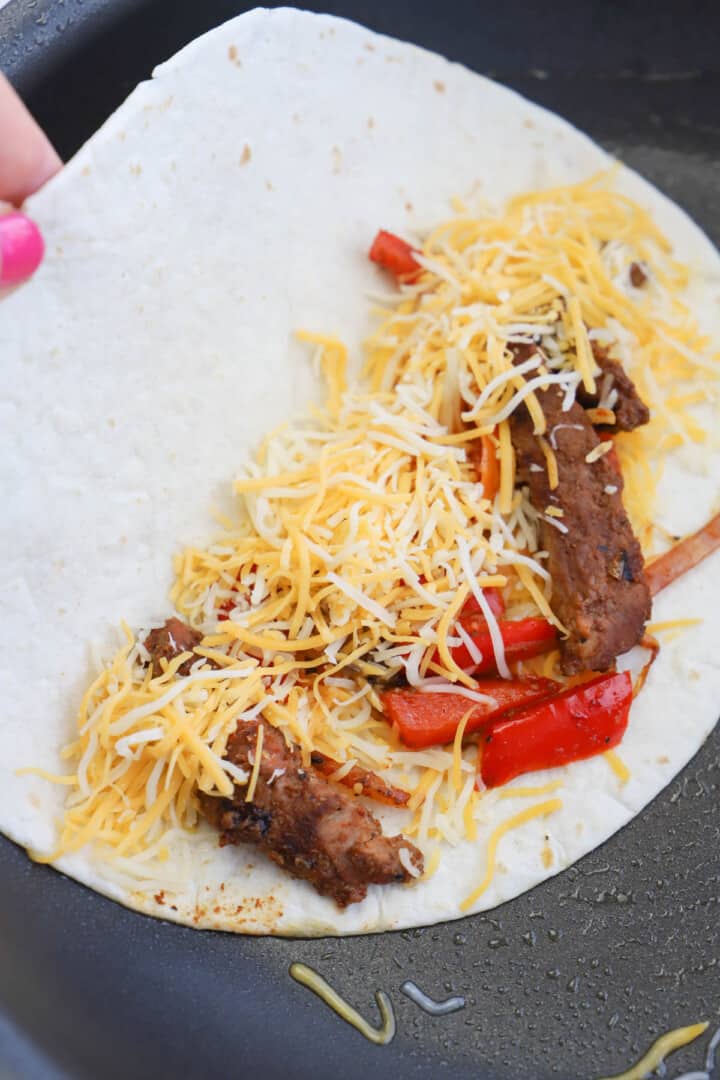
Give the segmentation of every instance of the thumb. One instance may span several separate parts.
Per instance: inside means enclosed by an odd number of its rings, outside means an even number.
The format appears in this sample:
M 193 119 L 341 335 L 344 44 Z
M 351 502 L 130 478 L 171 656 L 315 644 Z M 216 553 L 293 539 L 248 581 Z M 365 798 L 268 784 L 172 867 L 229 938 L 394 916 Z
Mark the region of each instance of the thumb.
M 45 182 L 61 168 L 61 160 L 45 135 L 30 114 L 5 77 L 0 73 L 0 199 L 17 205 L 40 188 Z
M 61 168 L 61 161 L 51 144 L 29 113 L 6 79 L 0 73 L 0 289 L 24 281 L 36 270 L 42 260 L 44 244 L 37 226 L 23 213 L 14 209 L 12 204 L 19 204 L 42 185 Z

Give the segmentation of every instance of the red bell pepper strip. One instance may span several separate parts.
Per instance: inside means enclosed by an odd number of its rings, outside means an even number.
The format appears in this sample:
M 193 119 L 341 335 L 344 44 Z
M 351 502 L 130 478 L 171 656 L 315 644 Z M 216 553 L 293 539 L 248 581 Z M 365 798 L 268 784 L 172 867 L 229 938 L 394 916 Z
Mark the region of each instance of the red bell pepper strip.
M 383 709 L 389 721 L 397 727 L 400 737 L 405 745 L 416 749 L 451 742 L 463 717 L 472 709 L 465 728 L 465 734 L 471 734 L 508 710 L 529 705 L 552 695 L 558 684 L 552 680 L 538 677 L 512 681 L 496 678 L 479 681 L 476 690 L 495 699 L 496 705 L 477 703 L 458 693 L 430 693 L 408 688 L 388 690 L 382 694 Z
M 397 277 L 408 282 L 415 280 L 422 271 L 420 264 L 416 261 L 413 252 L 417 250 L 401 238 L 384 230 L 380 230 L 377 234 L 369 252 L 369 258 L 391 272 Z
M 651 595 L 655 595 L 678 577 L 691 569 L 720 546 L 720 514 L 718 514 L 698 531 L 684 539 L 646 566 L 645 573 Z
M 218 608 L 217 621 L 220 622 L 229 620 L 230 613 L 236 605 L 236 601 L 232 599 L 227 599 L 220 604 Z
M 505 612 L 505 602 L 501 591 L 497 588 L 484 588 L 482 591 L 490 609 L 497 618 L 501 617 Z M 476 615 L 482 616 L 483 614 L 479 603 L 474 595 L 470 594 L 464 604 L 460 614 L 460 621 Z
M 511 661 L 525 659 L 547 652 L 554 647 L 557 641 L 557 630 L 547 619 L 537 617 L 513 621 L 503 621 L 498 623 L 505 650 L 506 660 Z M 457 665 L 463 669 L 482 674 L 496 670 L 496 663 L 490 635 L 485 619 L 476 615 L 469 618 L 460 618 L 460 624 L 482 655 L 482 661 L 477 665 L 465 643 L 450 649 L 450 654 Z M 432 659 L 436 662 L 440 662 L 437 652 Z
M 519 775 L 584 759 L 606 751 L 619 743 L 626 729 L 633 696 L 631 676 L 628 672 L 605 674 L 567 690 L 548 700 L 519 710 L 493 723 L 480 741 L 480 777 L 487 788 L 502 786 Z

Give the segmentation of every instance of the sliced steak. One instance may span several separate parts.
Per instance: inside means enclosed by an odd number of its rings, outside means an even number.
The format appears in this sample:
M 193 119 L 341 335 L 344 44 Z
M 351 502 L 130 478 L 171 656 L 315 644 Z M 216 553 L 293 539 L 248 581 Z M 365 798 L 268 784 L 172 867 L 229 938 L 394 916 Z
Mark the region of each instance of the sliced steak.
M 524 404 L 511 415 L 512 439 L 516 454 L 518 480 L 528 486 L 532 505 L 544 515 L 550 506 L 562 511 L 561 518 L 542 517 L 540 521 L 540 543 L 548 553 L 548 570 L 551 576 L 553 609 L 569 633 L 560 643 L 562 669 L 567 675 L 586 670 L 603 671 L 611 667 L 616 657 L 639 642 L 651 607 L 642 554 L 622 503 L 622 475 L 607 454 L 589 464 L 585 457 L 599 445 L 599 439 L 581 405 L 574 403 L 566 413 L 562 409 L 564 394 L 553 386 L 537 395 L 547 421 L 547 435 L 556 453 L 559 485 L 551 492 L 545 457 Z
M 292 876 L 309 881 L 320 894 L 333 898 L 341 908 L 364 899 L 369 885 L 408 881 L 412 876 L 400 860 L 400 851 L 405 848 L 412 865 L 422 873 L 424 857 L 416 847 L 402 836 L 385 837 L 375 816 L 348 793 L 333 786 L 312 768 L 304 768 L 299 752 L 287 745 L 281 732 L 261 720 L 239 723 L 236 733 L 227 741 L 226 758 L 244 770 L 252 770 L 260 723 L 264 727 L 260 769 L 252 802 L 245 802 L 245 788 L 237 786 L 231 799 L 199 795 L 206 818 L 221 831 L 221 844 L 253 843 Z
M 144 645 L 150 655 L 153 675 L 160 675 L 163 669 L 160 661 L 164 659 L 169 662 L 184 652 L 192 652 L 202 639 L 203 635 L 178 618 L 173 617 L 168 619 L 162 627 L 150 631 L 144 641 Z M 181 664 L 178 669 L 178 674 L 187 675 L 192 665 L 199 658 L 193 655 Z
M 409 792 L 388 783 L 375 773 L 358 766 L 354 766 L 335 782 L 351 789 L 358 795 L 362 795 L 375 801 L 389 805 L 405 806 L 411 797 Z M 310 758 L 311 764 L 316 771 L 326 778 L 331 778 L 334 773 L 342 767 L 340 763 L 320 752 L 313 750 Z
M 576 398 L 584 407 L 596 407 L 602 394 L 603 398 L 611 388 L 617 392 L 617 399 L 612 408 L 615 415 L 615 424 L 607 426 L 607 430 L 630 431 L 647 423 L 650 418 L 649 409 L 642 400 L 632 380 L 627 374 L 619 361 L 611 358 L 605 348 L 593 341 L 592 348 L 595 361 L 601 371 L 601 375 L 596 378 L 598 393 L 591 395 L 580 386 Z

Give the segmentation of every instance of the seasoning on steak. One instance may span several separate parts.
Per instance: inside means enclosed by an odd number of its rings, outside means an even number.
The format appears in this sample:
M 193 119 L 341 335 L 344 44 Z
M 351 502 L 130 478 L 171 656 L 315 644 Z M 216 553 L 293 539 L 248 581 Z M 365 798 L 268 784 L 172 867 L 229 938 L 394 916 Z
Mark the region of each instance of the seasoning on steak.
M 601 372 L 596 381 L 598 393 L 590 394 L 581 387 L 577 391 L 577 399 L 584 407 L 596 407 L 601 397 L 605 399 L 611 388 L 616 391 L 617 399 L 612 407 L 615 417 L 614 425 L 600 425 L 608 430 L 630 431 L 647 423 L 650 417 L 649 409 L 642 400 L 633 382 L 624 369 L 621 363 L 609 356 L 607 350 L 596 342 L 592 342 L 592 350 L 595 361 Z
M 622 505 L 622 476 L 608 453 L 589 464 L 585 457 L 600 444 L 598 437 L 580 404 L 574 403 L 568 411 L 562 411 L 564 393 L 554 386 L 536 393 L 548 423 L 546 435 L 554 449 L 558 468 L 558 487 L 550 491 L 546 461 L 527 410 L 523 404 L 511 416 L 511 435 L 516 454 L 518 480 L 528 485 L 532 506 L 543 515 L 550 506 L 562 510 L 562 518 L 544 517 L 539 520 L 540 543 L 548 553 L 548 568 L 553 586 L 552 602 L 554 611 L 569 633 L 560 643 L 562 669 L 567 675 L 586 670 L 602 671 L 611 667 L 615 658 L 639 642 L 651 605 L 641 550 Z M 528 358 L 526 352 L 515 351 L 516 360 Z
M 648 274 L 644 264 L 634 260 L 630 265 L 629 270 L 629 276 L 631 284 L 636 288 L 640 288 L 644 286 L 648 280 Z
M 385 837 L 375 816 L 349 794 L 323 779 L 312 767 L 304 768 L 298 751 L 288 746 L 279 730 L 260 720 L 240 722 L 234 735 L 229 738 L 225 757 L 235 765 L 249 771 L 253 767 L 260 723 L 264 727 L 259 775 L 251 803 L 245 801 L 245 788 L 237 786 L 231 799 L 200 794 L 202 808 L 209 821 L 222 832 L 220 844 L 253 843 L 292 876 L 309 881 L 320 894 L 332 897 L 341 908 L 364 899 L 369 885 L 408 881 L 412 876 L 400 860 L 400 851 L 405 848 L 409 861 L 421 873 L 423 869 L 423 856 L 417 848 L 402 836 Z
M 202 639 L 203 635 L 179 619 L 174 617 L 168 619 L 162 627 L 150 631 L 144 641 L 144 645 L 151 657 L 152 674 L 156 676 L 162 673 L 163 668 L 160 662 L 164 658 L 168 663 L 183 652 L 192 652 Z M 178 674 L 187 675 L 198 657 L 194 655 L 181 664 L 178 669 Z

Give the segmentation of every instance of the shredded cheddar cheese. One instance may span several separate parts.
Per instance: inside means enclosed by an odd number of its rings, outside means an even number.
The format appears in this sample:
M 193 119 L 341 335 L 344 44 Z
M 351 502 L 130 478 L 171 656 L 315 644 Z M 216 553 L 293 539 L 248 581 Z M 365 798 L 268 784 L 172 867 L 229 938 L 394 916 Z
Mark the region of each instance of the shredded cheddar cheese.
M 540 786 L 536 786 L 522 785 L 506 787 L 501 790 L 499 794 L 501 798 L 536 797 L 552 793 L 562 788 L 563 784 L 562 780 L 556 780 Z
M 678 1049 L 688 1044 L 696 1039 L 707 1030 L 709 1022 L 701 1022 L 665 1033 L 656 1040 L 647 1052 L 636 1064 L 621 1074 L 606 1078 L 606 1080 L 644 1080 L 659 1069 L 665 1058 Z M 708 1074 L 696 1073 L 695 1076 L 699 1077 Z
M 477 888 L 459 904 L 460 910 L 466 912 L 470 910 L 490 885 L 494 874 L 496 853 L 499 842 L 508 832 L 536 818 L 546 816 L 553 813 L 562 808 L 562 799 L 555 798 L 523 810 L 501 823 L 491 835 L 488 841 L 487 856 L 487 869 L 485 877 Z
M 260 770 L 262 759 L 262 753 L 264 730 L 263 726 L 259 724 L 258 729 L 256 747 L 254 753 L 254 757 L 253 766 L 245 798 L 246 803 L 253 800 Z
M 605 759 L 616 776 L 621 786 L 626 784 L 631 777 L 630 771 L 618 753 L 613 750 L 609 750 L 604 753 Z
M 373 678 L 399 672 L 416 688 L 444 679 L 472 701 L 476 680 L 453 660 L 458 613 L 471 596 L 486 616 L 499 673 L 509 673 L 497 624 L 481 590 L 502 589 L 509 618 L 541 614 L 565 632 L 556 616 L 535 511 L 518 479 L 509 423 L 515 409 L 526 406 L 539 436 L 551 492 L 559 482 L 554 432 L 546 430 L 541 391 L 557 386 L 569 408 L 579 387 L 598 394 L 603 419 L 613 414 L 613 389 L 595 367 L 594 342 L 622 361 L 654 413 L 650 425 L 615 440 L 623 468 L 627 509 L 648 555 L 660 535 L 654 525 L 654 497 L 661 466 L 654 451 L 705 438 L 692 410 L 699 400 L 694 376 L 712 377 L 716 359 L 681 300 L 688 276 L 645 211 L 614 190 L 607 174 L 572 186 L 517 197 L 496 213 L 475 217 L 465 208 L 425 237 L 419 257 L 425 270 L 416 283 L 403 285 L 375 311 L 378 325 L 364 345 L 365 365 L 361 382 L 348 381 L 349 353 L 342 340 L 312 331 L 300 331 L 327 386 L 327 401 L 308 416 L 282 424 L 236 469 L 236 509 L 215 541 L 177 554 L 171 601 L 181 616 L 205 636 L 187 677 L 177 674 L 188 653 L 152 673 L 141 634 L 125 631 L 125 642 L 100 671 L 80 704 L 76 737 L 65 751 L 69 775 L 48 778 L 69 788 L 57 854 L 92 845 L 101 857 L 148 868 L 166 859 L 171 836 L 196 827 L 199 792 L 228 796 L 239 785 L 252 800 L 262 755 L 262 725 L 250 776 L 224 759 L 225 745 L 238 723 L 261 715 L 299 746 L 306 764 L 315 748 L 349 769 L 355 763 L 406 783 L 411 792 L 404 830 L 427 852 L 425 879 L 435 873 L 444 844 L 487 843 L 487 877 L 460 907 L 468 911 L 490 884 L 498 842 L 508 831 L 562 806 L 554 798 L 504 820 L 488 839 L 482 827 L 484 794 L 474 789 L 478 748 L 462 741 L 468 711 L 451 748 L 406 749 L 383 718 Z M 487 497 L 479 477 L 478 452 L 486 445 L 497 452 L 499 487 Z M 649 269 L 643 290 L 630 287 L 627 269 L 636 259 Z M 547 794 L 556 787 L 508 788 L 506 797 Z M 562 511 L 549 505 L 544 519 L 563 531 Z M 556 678 L 556 652 L 539 662 Z M 607 441 L 587 457 L 593 461 L 613 445 Z M 606 757 L 622 781 L 619 758 Z M 527 346 L 520 361 L 513 351 L 515 345 Z

